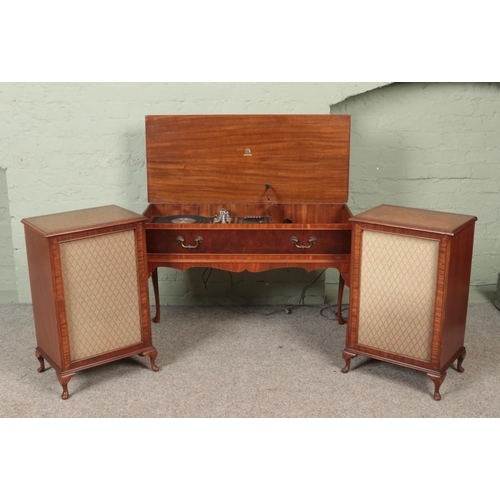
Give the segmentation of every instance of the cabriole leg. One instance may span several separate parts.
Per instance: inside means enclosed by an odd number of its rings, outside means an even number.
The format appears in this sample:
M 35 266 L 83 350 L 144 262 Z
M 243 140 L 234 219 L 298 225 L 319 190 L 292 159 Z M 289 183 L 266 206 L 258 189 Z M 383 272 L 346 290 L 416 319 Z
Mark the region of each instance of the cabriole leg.
M 38 360 L 40 365 L 37 371 L 41 373 L 45 370 L 44 359 L 40 352 L 36 348 L 35 355 Z
M 158 323 L 160 322 L 160 302 L 159 295 L 158 272 L 158 268 L 155 268 L 153 272 L 152 273 L 152 281 L 155 299 L 155 317 L 153 318 L 153 322 Z
M 426 373 L 433 382 L 435 387 L 434 396 L 434 400 L 439 401 L 441 400 L 441 396 L 439 392 L 440 387 L 442 383 L 446 377 L 447 372 L 440 373 L 442 374 Z
M 150 365 L 152 370 L 156 372 L 159 371 L 159 367 L 155 364 L 155 360 L 159 352 L 155 349 L 154 349 L 138 354 L 143 357 L 148 355 L 150 358 Z
M 342 317 L 342 300 L 345 282 L 344 277 L 343 279 L 342 273 L 339 273 L 338 299 L 337 309 L 337 313 L 338 325 L 342 325 L 346 323 L 344 319 Z
M 67 386 L 74 374 L 64 375 L 57 373 L 58 380 L 62 387 L 63 391 L 61 398 L 64 400 L 68 399 L 69 395 L 69 394 Z
M 461 373 L 464 372 L 464 368 L 462 367 L 462 363 L 464 359 L 466 356 L 466 350 L 464 350 L 462 354 L 458 357 L 457 362 L 457 371 Z
M 344 373 L 348 373 L 348 372 L 350 368 L 350 362 L 351 358 L 355 357 L 358 355 L 343 351 L 342 355 L 346 363 L 344 368 L 341 370 L 343 374 Z

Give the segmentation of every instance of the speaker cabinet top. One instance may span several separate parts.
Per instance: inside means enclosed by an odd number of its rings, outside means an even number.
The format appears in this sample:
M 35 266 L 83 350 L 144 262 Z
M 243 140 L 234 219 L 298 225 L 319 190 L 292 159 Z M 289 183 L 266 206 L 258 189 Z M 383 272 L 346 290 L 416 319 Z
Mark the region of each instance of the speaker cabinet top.
M 388 205 L 381 205 L 350 218 L 350 222 L 362 222 L 372 224 L 381 224 L 387 227 L 421 230 L 428 232 L 452 236 L 462 229 L 466 226 L 475 222 L 477 217 L 468 215 L 458 214 L 421 209 L 410 208 Z
M 122 208 L 115 205 L 106 206 L 33 217 L 23 219 L 21 222 L 47 237 L 50 237 L 107 227 L 145 220 L 146 218 L 128 210 Z

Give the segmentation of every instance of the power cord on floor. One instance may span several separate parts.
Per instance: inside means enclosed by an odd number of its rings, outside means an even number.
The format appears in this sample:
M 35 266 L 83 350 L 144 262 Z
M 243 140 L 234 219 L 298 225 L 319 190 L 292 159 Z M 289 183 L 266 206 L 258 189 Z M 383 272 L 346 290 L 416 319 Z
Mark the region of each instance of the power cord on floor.
M 230 294 L 225 297 L 230 300 L 231 300 L 238 309 L 236 312 L 239 314 L 257 314 L 265 316 L 269 316 L 277 313 L 284 312 L 287 314 L 291 314 L 293 309 L 297 308 L 308 307 L 318 308 L 318 305 L 305 305 L 306 291 L 313 287 L 317 281 L 324 273 L 327 269 L 323 269 L 310 284 L 305 286 L 302 290 L 298 304 L 282 306 L 277 306 L 274 310 L 265 313 L 249 310 L 245 310 L 236 300 L 232 295 L 233 285 L 232 273 L 228 271 L 230 282 Z M 321 306 L 319 313 L 320 315 L 329 320 L 337 320 L 337 306 L 328 305 L 326 306 Z M 208 281 L 212 272 L 212 268 L 207 268 L 203 271 L 202 278 L 205 290 L 208 290 Z M 328 309 L 332 309 L 333 313 L 333 317 L 328 317 L 323 312 Z M 225 304 L 218 303 L 219 307 L 228 308 Z M 340 310 L 343 311 L 348 310 L 349 306 L 347 305 Z M 234 312 L 234 309 L 228 309 L 230 310 Z M 343 316 L 345 320 L 347 318 Z

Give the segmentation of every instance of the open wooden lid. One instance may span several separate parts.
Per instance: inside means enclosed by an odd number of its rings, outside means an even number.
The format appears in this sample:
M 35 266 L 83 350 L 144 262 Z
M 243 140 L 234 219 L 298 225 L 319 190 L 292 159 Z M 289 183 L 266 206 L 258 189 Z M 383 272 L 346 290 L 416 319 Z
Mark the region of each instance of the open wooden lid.
M 346 203 L 348 198 L 350 139 L 350 115 L 173 115 L 171 116 L 146 116 L 146 145 L 148 188 L 148 200 L 153 203 L 188 202 L 271 202 L 303 203 L 307 202 Z

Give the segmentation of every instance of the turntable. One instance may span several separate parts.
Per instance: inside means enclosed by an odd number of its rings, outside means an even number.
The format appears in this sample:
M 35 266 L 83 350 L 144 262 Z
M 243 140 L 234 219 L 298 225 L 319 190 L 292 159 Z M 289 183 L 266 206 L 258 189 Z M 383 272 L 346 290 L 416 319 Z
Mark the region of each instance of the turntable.
M 150 222 L 155 223 L 178 224 L 214 223 L 229 223 L 252 224 L 262 224 L 271 222 L 271 216 L 255 216 L 255 215 L 231 217 L 229 213 L 225 209 L 221 209 L 220 214 L 216 215 L 212 218 L 189 214 L 177 214 L 153 217 Z
M 209 223 L 211 219 L 197 215 L 186 214 L 184 215 L 176 214 L 173 215 L 154 217 L 151 222 L 156 223 L 186 224 L 201 223 Z
M 146 150 L 149 205 L 145 211 L 148 269 L 152 278 L 156 304 L 155 323 L 160 320 L 157 268 L 162 266 L 185 270 L 192 267 L 210 267 L 236 272 L 245 271 L 258 272 L 276 268 L 298 267 L 308 271 L 332 267 L 340 271 L 338 304 L 341 304 L 344 282 L 349 282 L 351 234 L 350 211 L 346 204 L 348 197 L 350 138 L 350 115 L 175 115 L 175 116 L 146 116 Z M 338 307 L 338 322 L 344 323 Z

